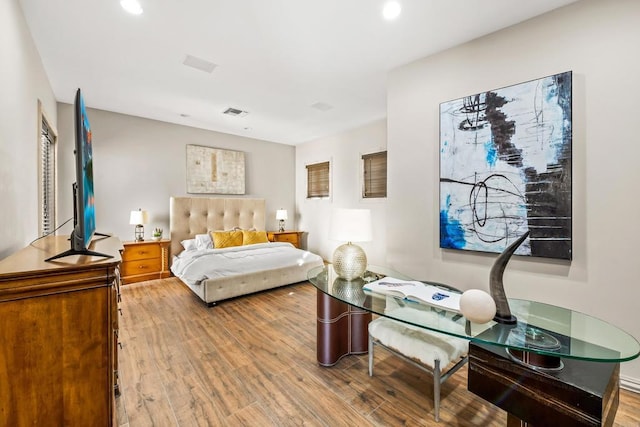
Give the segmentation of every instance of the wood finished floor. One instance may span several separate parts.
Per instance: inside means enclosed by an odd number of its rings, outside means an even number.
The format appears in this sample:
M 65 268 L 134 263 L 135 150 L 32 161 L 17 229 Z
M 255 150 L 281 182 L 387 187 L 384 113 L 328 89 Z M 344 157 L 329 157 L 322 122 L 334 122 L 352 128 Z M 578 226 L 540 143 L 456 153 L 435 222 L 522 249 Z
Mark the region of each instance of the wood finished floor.
M 121 302 L 119 368 L 122 394 L 116 400 L 118 424 L 122 427 L 163 426 L 387 426 L 506 426 L 506 413 L 466 391 L 467 371 L 464 367 L 442 386 L 441 423 L 433 421 L 432 380 L 428 375 L 382 350 L 376 352 L 376 373 L 372 379 L 367 374 L 367 356 L 348 356 L 331 368 L 319 367 L 316 361 L 316 290 L 306 282 L 225 302 L 212 308 L 207 307 L 175 278 L 123 285 Z M 640 426 L 640 395 L 622 390 L 615 426 Z

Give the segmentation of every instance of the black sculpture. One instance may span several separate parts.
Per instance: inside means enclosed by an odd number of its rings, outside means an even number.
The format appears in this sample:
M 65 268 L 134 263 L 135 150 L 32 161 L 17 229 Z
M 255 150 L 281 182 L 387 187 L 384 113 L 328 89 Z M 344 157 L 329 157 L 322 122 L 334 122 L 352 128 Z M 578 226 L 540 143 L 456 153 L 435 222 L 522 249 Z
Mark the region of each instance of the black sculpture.
M 525 241 L 529 234 L 528 231 L 506 248 L 497 258 L 490 272 L 490 293 L 496 304 L 496 314 L 493 320 L 499 323 L 506 324 L 517 324 L 517 318 L 511 314 L 510 308 L 505 293 L 503 283 L 503 274 L 507 264 L 513 254 L 520 245 Z

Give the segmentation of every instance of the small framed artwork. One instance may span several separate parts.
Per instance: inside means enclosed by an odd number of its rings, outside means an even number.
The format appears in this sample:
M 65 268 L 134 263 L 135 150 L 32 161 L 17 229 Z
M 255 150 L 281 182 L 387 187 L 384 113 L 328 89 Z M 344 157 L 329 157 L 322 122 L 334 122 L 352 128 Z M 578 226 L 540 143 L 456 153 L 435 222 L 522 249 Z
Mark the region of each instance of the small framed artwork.
M 187 193 L 232 194 L 245 194 L 245 157 L 244 152 L 231 150 L 227 150 L 195 145 L 186 145 L 186 159 Z
M 495 90 L 487 91 L 440 104 L 440 248 L 488 252 L 502 252 L 509 244 L 529 230 L 529 238 L 517 249 L 516 254 L 570 260 L 572 256 L 572 72 L 569 71 Z

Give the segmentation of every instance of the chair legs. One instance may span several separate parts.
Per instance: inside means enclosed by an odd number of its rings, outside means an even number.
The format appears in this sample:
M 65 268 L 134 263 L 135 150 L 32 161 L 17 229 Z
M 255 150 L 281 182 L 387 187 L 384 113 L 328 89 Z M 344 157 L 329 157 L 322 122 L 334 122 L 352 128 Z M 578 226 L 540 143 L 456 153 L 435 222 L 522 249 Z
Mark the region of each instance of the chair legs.
M 368 362 L 369 376 L 373 376 L 373 366 L 374 348 L 374 344 L 372 336 L 369 333 L 368 338 Z
M 440 397 L 441 381 L 440 360 L 436 359 L 433 371 L 433 384 L 434 390 L 433 388 L 434 396 L 434 413 L 435 421 L 439 422 Z
M 381 346 L 393 354 L 400 357 L 420 369 L 433 375 L 434 414 L 435 421 L 439 422 L 440 399 L 441 391 L 441 384 L 451 375 L 466 363 L 468 359 L 466 356 L 460 360 L 450 369 L 443 375 L 440 366 L 440 360 L 436 359 L 433 369 L 430 369 L 408 358 L 402 354 L 384 345 L 376 340 L 369 333 L 368 338 L 368 346 L 369 376 L 373 376 L 374 367 L 374 347 L 377 345 Z

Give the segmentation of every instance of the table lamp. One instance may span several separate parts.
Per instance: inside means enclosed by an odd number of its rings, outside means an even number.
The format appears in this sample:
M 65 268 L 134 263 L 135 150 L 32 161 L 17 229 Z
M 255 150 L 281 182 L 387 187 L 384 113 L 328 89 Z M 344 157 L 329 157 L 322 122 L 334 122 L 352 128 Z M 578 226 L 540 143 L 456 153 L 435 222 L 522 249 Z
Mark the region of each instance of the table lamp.
M 148 223 L 148 212 L 141 209 L 136 210 L 138 211 L 131 211 L 130 216 L 130 224 L 136 226 L 134 235 L 135 237 L 135 241 L 140 241 L 138 242 L 144 241 L 144 224 Z
M 279 227 L 278 231 L 280 232 L 284 232 L 285 230 L 285 222 L 288 218 L 287 211 L 286 209 L 280 209 L 276 211 L 276 218 L 279 222 Z
M 370 210 L 366 209 L 347 209 L 339 208 L 332 211 L 329 235 L 329 239 L 344 241 L 348 242 L 336 248 L 333 254 L 333 268 L 339 277 L 347 280 L 351 280 L 362 276 L 366 269 L 367 263 L 367 259 L 364 250 L 352 242 L 364 242 L 372 240 L 372 227 Z

